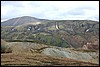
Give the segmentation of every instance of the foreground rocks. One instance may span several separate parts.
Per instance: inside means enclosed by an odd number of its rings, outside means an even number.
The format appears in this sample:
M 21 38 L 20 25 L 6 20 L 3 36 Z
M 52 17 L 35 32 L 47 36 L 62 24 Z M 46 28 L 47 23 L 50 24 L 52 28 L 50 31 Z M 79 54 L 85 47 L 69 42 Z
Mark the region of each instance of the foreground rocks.
M 4 65 L 11 65 L 9 64 L 13 65 L 14 62 L 14 65 L 39 65 L 41 66 L 42 65 L 62 65 L 67 66 L 72 65 L 81 66 L 88 65 L 86 66 L 91 65 L 98 65 L 99 63 L 99 53 L 98 51 L 86 50 L 79 49 L 69 48 L 63 48 L 55 46 L 50 46 L 42 44 L 35 43 L 25 42 L 7 42 L 9 43 L 4 43 L 3 46 L 6 46 L 5 49 L 4 48 L 1 56 L 1 64 Z M 25 58 L 29 56 L 29 57 L 31 56 L 30 60 L 28 60 Z M 23 63 L 21 64 L 19 63 L 20 60 Z M 33 60 L 34 59 L 36 59 L 36 60 L 36 62 Z M 40 59 L 39 60 L 40 57 L 41 58 L 41 62 Z M 25 60 L 25 64 L 24 61 L 23 61 L 24 59 Z M 42 61 L 44 62 L 46 63 L 42 63 Z M 49 59 L 44 58 L 46 57 Z M 21 57 L 23 60 L 20 59 Z M 17 58 L 16 59 L 16 60 L 13 59 Z M 71 61 L 69 62 L 66 61 Z M 38 58 L 37 60 L 36 57 L 37 58 Z M 1 50 L 2 52 L 2 49 Z M 56 58 L 53 58 L 54 57 Z M 58 59 L 59 58 L 61 59 Z M 55 60 L 56 59 L 58 60 Z M 65 59 L 67 60 L 64 60 Z

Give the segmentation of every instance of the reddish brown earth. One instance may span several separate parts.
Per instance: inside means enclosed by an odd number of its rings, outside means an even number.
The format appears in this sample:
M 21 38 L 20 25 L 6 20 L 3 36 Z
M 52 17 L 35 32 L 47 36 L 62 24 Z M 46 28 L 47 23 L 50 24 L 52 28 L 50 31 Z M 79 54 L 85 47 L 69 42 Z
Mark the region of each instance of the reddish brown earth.
M 22 53 L 24 54 L 20 53 L 16 54 L 12 53 L 4 53 L 2 54 L 1 55 L 1 65 L 4 66 L 98 66 L 99 64 L 92 63 L 88 62 L 79 61 L 67 58 L 58 57 L 54 57 L 38 54 L 40 53 Z
M 87 49 L 95 50 L 99 50 L 99 41 L 91 41 L 93 42 L 88 42 L 85 44 L 84 44 L 82 48 Z

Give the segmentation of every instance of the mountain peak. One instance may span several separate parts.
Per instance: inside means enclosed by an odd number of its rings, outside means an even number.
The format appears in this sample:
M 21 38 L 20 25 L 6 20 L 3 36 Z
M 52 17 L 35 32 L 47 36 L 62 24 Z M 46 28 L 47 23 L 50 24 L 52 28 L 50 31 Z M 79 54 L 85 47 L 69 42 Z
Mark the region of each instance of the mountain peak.
M 15 26 L 24 24 L 34 22 L 43 22 L 44 20 L 44 22 L 49 20 L 43 19 L 39 19 L 34 17 L 28 16 L 23 16 L 21 17 L 13 18 L 8 20 L 1 23 L 1 26 Z
M 31 16 L 22 16 L 18 18 L 30 18 L 39 19 Z

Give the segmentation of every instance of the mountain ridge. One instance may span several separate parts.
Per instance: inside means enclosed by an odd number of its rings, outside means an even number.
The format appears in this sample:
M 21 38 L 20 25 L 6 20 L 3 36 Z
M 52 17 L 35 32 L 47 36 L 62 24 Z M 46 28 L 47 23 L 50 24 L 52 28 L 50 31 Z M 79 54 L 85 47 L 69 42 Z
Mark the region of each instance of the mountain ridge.
M 99 21 L 87 20 L 54 20 L 42 19 L 37 18 L 29 16 L 21 16 L 23 17 L 18 17 L 10 19 L 7 20 L 2 22 L 1 25 L 2 26 L 13 26 L 12 24 L 13 24 L 17 22 L 18 23 L 20 24 L 17 24 L 18 25 L 28 22 L 28 23 L 31 22 L 42 22 L 55 21 L 88 21 L 97 22 Z M 17 25 L 15 24 L 14 26 L 15 26 Z M 11 23 L 12 22 L 14 23 Z M 8 23 L 10 24 L 7 24 Z

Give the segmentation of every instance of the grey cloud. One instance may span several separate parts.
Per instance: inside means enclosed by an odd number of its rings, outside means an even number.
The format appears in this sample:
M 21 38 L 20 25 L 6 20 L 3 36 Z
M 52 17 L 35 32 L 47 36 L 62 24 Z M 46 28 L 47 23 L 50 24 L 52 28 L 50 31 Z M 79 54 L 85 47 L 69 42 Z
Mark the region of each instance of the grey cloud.
M 83 15 L 84 13 L 84 11 L 80 9 L 73 9 L 75 10 L 71 10 L 66 13 L 69 15 Z
M 94 10 L 95 8 L 90 7 L 86 6 L 88 7 L 84 6 L 82 7 L 72 8 L 71 10 L 67 11 L 64 12 L 59 14 L 59 16 L 65 18 L 63 17 L 70 18 L 68 17 L 73 18 L 80 18 L 78 19 L 83 18 L 85 19 L 87 16 L 84 10 L 87 10 L 85 11 L 90 10 Z M 99 16 L 94 17 L 96 16 L 92 16 L 89 18 L 88 19 L 92 20 L 92 17 L 96 18 L 93 20 L 97 20 L 95 19 L 99 20 L 97 19 Z
M 85 15 L 84 10 L 91 10 L 95 9 L 90 7 L 86 6 L 88 7 L 84 6 L 86 7 L 80 7 L 72 9 L 67 12 L 63 13 L 63 15 L 67 15 L 65 14 L 70 15 L 84 15 L 84 13 Z
M 22 7 L 22 6 L 21 2 L 17 1 L 1 1 L 1 6 L 6 6 L 4 5 L 10 6 L 8 5 L 18 7 Z

